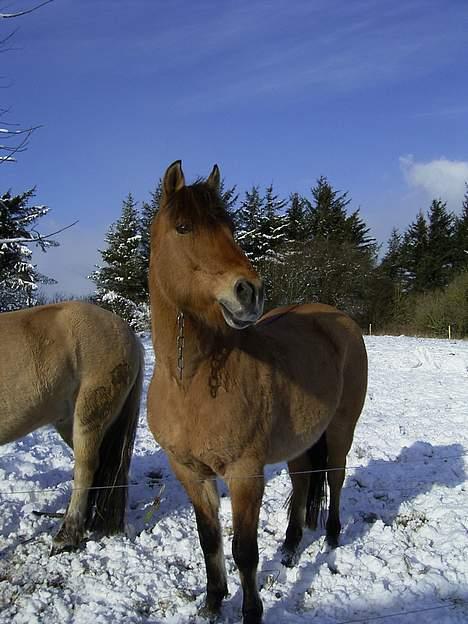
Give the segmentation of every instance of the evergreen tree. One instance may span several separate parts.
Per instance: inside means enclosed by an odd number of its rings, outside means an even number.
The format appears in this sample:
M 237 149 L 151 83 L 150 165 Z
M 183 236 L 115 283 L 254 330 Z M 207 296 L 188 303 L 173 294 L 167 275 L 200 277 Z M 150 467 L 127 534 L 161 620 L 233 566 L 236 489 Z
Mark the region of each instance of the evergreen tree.
M 151 198 L 149 202 L 143 202 L 141 211 L 140 226 L 140 233 L 141 237 L 140 244 L 141 261 L 145 271 L 144 286 L 145 299 L 148 300 L 149 296 L 148 276 L 150 259 L 151 241 L 151 226 L 153 221 L 159 210 L 162 193 L 162 181 L 160 179 L 154 191 L 151 192 Z
M 236 228 L 236 235 L 237 241 L 253 264 L 257 265 L 262 253 L 263 246 L 261 240 L 262 237 L 261 228 L 262 217 L 264 213 L 264 199 L 261 197 L 258 186 L 254 186 L 250 191 L 246 191 L 244 199 L 241 204 L 240 208 L 236 212 L 234 216 Z
M 28 246 L 29 241 L 34 242 L 45 251 L 51 246 L 57 246 L 58 242 L 48 239 L 39 238 L 33 227 L 38 220 L 49 212 L 49 208 L 41 205 L 30 206 L 29 202 L 35 194 L 36 190 L 32 189 L 14 197 L 8 192 L 3 195 L 0 200 L 0 237 L 4 242 L 0 244 L 0 311 L 9 311 L 36 304 L 37 284 L 52 284 L 57 282 L 52 279 L 40 274 L 32 261 L 32 253 Z
M 374 239 L 368 236 L 369 230 L 361 218 L 358 209 L 348 216 L 348 208 L 351 201 L 347 194 L 335 190 L 323 175 L 311 190 L 312 201 L 307 201 L 305 213 L 309 238 L 302 246 L 302 252 L 304 270 L 306 274 L 301 280 L 305 285 L 305 299 L 334 305 L 343 309 L 357 318 L 364 319 L 366 315 L 367 298 L 374 275 L 376 259 L 376 248 Z
M 287 236 L 290 243 L 300 242 L 299 243 L 306 241 L 309 236 L 309 228 L 306 211 L 306 200 L 297 193 L 292 193 L 289 199 L 289 205 L 286 212 L 287 222 Z
M 368 236 L 369 229 L 360 217 L 359 209 L 348 215 L 347 209 L 351 201 L 347 192 L 341 192 L 334 189 L 325 177 L 321 176 L 317 181 L 316 186 L 311 189 L 312 202 L 308 202 L 308 214 L 307 219 L 310 225 L 312 239 L 333 241 L 339 243 L 347 242 L 357 249 L 375 253 L 375 240 Z
M 387 250 L 376 273 L 376 278 L 372 306 L 374 310 L 374 322 L 377 321 L 380 325 L 390 322 L 400 324 L 404 322 L 406 313 L 405 296 L 405 270 L 403 266 L 402 250 L 403 248 L 403 237 L 396 228 L 393 228 L 387 244 Z
M 261 217 L 260 229 L 262 234 L 261 239 L 260 259 L 263 263 L 272 261 L 281 262 L 283 258 L 284 245 L 287 241 L 287 219 L 283 213 L 287 202 L 278 198 L 278 196 L 274 193 L 272 184 L 266 188 L 264 200 L 264 207 Z
M 236 185 L 229 188 L 225 188 L 225 182 L 223 178 L 220 185 L 219 192 L 222 200 L 227 211 L 234 217 L 236 212 L 236 206 L 238 199 L 239 195 L 236 191 Z
M 393 227 L 387 246 L 387 250 L 382 260 L 381 265 L 382 272 L 386 275 L 393 281 L 401 283 L 403 279 L 404 271 L 402 264 L 402 247 L 403 241 L 401 235 L 397 229 Z
M 462 211 L 459 217 L 456 217 L 454 231 L 454 245 L 455 253 L 454 258 L 455 268 L 457 272 L 468 270 L 468 184 L 466 184 L 466 189 L 462 206 Z
M 333 189 L 326 177 L 322 176 L 317 180 L 316 185 L 311 189 L 312 201 L 308 203 L 308 218 L 311 234 L 314 239 L 327 240 L 332 240 L 338 242 L 342 242 L 348 240 L 349 228 L 347 225 L 347 207 L 351 200 L 347 197 L 347 193 L 341 193 Z
M 106 265 L 97 267 L 90 277 L 96 284 L 96 299 L 98 303 L 118 314 L 134 326 L 140 322 L 141 312 L 138 306 L 147 302 L 147 269 L 144 258 L 141 252 L 141 226 L 139 221 L 135 201 L 130 193 L 123 202 L 121 216 L 115 223 L 110 226 L 105 238 L 108 248 L 99 251 Z
M 430 207 L 428 217 L 429 221 L 428 228 L 428 241 L 427 276 L 428 280 L 426 286 L 427 289 L 442 288 L 448 284 L 453 273 L 455 256 L 453 243 L 454 225 L 454 216 L 446 210 L 446 203 L 440 200 L 433 200 Z
M 404 235 L 401 249 L 402 263 L 404 270 L 404 279 L 405 287 L 407 291 L 421 292 L 426 289 L 429 282 L 429 268 L 428 264 L 429 248 L 429 234 L 427 221 L 423 213 L 419 212 L 417 218 L 409 227 Z

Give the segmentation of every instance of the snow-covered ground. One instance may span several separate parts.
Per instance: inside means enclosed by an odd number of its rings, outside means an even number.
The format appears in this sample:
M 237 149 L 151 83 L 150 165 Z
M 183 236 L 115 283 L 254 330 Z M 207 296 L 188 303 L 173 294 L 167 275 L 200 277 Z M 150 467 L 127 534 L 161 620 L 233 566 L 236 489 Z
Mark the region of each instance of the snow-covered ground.
M 468 501 L 466 481 L 468 442 L 468 343 L 400 337 L 374 337 L 366 339 L 370 365 L 369 392 L 349 459 L 349 469 L 342 498 L 342 537 L 340 547 L 331 553 L 326 549 L 322 530 L 306 534 L 297 568 L 282 568 L 279 550 L 286 526 L 285 500 L 290 489 L 284 466 L 270 466 L 259 528 L 260 572 L 266 624 L 313 622 L 324 624 L 358 622 L 400 623 L 427 622 L 440 624 L 468 622 Z M 184 622 L 195 621 L 204 596 L 205 574 L 192 509 L 147 429 L 143 403 L 132 468 L 128 535 L 88 541 L 81 551 L 49 557 L 52 533 L 56 530 L 58 520 L 33 515 L 34 510 L 63 511 L 68 499 L 72 473 L 72 455 L 51 429 L 38 431 L 19 441 L 0 447 L 0 621 L 26 624 L 68 622 L 82 624 Z M 232 529 L 229 500 L 224 488 L 221 509 L 230 594 L 223 605 L 222 622 L 240 622 L 241 592 L 229 545 Z M 147 383 L 154 363 L 150 344 L 147 339 Z

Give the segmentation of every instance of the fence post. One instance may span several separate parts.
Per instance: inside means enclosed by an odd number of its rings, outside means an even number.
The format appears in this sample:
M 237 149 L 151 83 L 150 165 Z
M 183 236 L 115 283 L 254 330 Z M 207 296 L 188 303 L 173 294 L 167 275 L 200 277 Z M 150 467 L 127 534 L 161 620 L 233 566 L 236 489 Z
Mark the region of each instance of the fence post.
M 372 325 L 373 324 L 369 323 L 369 336 L 372 336 Z
M 450 341 L 451 337 L 451 326 L 449 323 L 448 328 L 448 338 Z

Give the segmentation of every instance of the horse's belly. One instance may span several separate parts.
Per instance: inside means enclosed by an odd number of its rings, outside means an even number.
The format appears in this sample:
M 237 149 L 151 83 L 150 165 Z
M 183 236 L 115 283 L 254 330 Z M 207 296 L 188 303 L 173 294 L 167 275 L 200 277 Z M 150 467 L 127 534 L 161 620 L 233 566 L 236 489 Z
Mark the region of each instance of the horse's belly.
M 60 398 L 61 393 L 56 387 L 54 392 L 47 392 L 47 388 L 31 383 L 24 387 L 19 379 L 13 384 L 0 384 L 0 445 L 16 440 L 41 427 L 54 422 L 60 417 L 65 417 L 70 410 L 67 402 Z
M 296 402 L 295 409 L 277 415 L 273 420 L 273 428 L 267 458 L 268 464 L 291 460 L 301 455 L 314 445 L 331 422 L 336 410 L 336 402 L 324 403 L 315 399 L 302 402 Z

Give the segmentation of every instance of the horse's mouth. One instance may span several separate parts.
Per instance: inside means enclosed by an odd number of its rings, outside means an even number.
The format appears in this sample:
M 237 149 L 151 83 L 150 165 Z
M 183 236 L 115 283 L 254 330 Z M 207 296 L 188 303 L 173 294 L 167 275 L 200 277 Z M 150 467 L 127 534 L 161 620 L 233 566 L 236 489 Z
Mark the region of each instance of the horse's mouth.
M 227 324 L 231 327 L 235 329 L 244 329 L 254 324 L 257 319 L 253 318 L 250 320 L 243 319 L 239 319 L 223 302 L 219 301 L 219 302 L 223 316 Z

